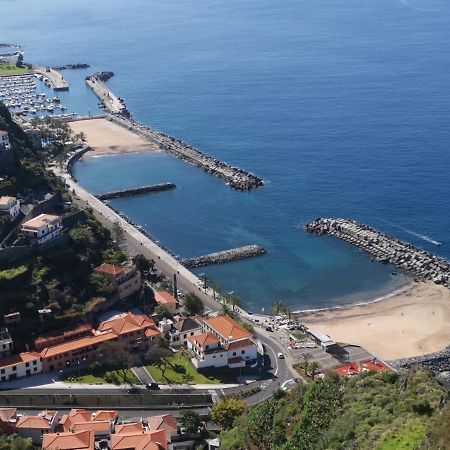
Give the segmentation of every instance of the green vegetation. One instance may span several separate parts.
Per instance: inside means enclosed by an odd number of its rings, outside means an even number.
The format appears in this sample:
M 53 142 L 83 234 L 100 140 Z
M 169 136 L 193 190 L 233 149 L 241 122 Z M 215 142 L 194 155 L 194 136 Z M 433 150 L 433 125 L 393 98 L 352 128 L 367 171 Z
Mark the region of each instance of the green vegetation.
M 438 450 L 449 449 L 448 432 L 450 425 L 450 405 L 446 403 L 448 395 L 426 370 L 412 368 L 406 375 L 365 373 L 351 380 L 341 380 L 336 376 L 329 376 L 323 381 L 313 381 L 308 386 L 298 385 L 285 395 L 278 395 L 249 410 L 234 421 L 233 428 L 222 434 L 221 449 L 228 450 L 252 449 L 265 450 L 333 450 L 356 449 L 361 450 L 434 449 Z
M 2 270 L 0 272 L 0 280 L 9 281 L 14 280 L 14 279 L 19 277 L 24 274 L 28 271 L 28 267 L 24 265 L 21 265 L 10 269 Z
M 91 368 L 83 370 L 78 374 L 73 374 L 64 378 L 64 381 L 68 383 L 93 384 L 114 384 L 118 385 L 123 384 L 134 384 L 139 382 L 139 381 L 132 371 L 127 369 L 126 368 L 125 378 L 122 373 L 116 370 L 108 370 L 102 366 L 98 369 L 93 371 Z
M 4 435 L 0 435 L 0 450 L 31 450 L 36 447 L 33 446 L 31 438 L 21 438 L 14 434 L 15 435 L 8 436 Z
M 26 67 L 18 67 L 15 63 L 11 62 L 4 61 L 0 61 L 0 75 L 20 75 L 25 74 L 30 72 L 30 70 Z
M 224 429 L 230 428 L 233 424 L 235 418 L 241 415 L 246 411 L 247 407 L 246 403 L 242 400 L 238 399 L 234 397 L 226 397 L 213 405 L 211 409 L 211 420 L 219 425 Z M 265 431 L 267 432 L 267 428 Z
M 164 384 L 218 384 L 222 381 L 212 376 L 208 377 L 198 372 L 191 362 L 189 354 L 184 351 L 176 352 L 173 356 L 162 358 L 165 363 L 165 367 L 163 367 L 153 364 L 146 367 L 152 378 L 154 378 L 157 383 Z
M 194 434 L 198 433 L 200 428 L 202 427 L 202 420 L 200 416 L 196 411 L 186 410 L 182 410 L 180 419 L 182 427 L 186 429 L 187 433 Z
M 202 300 L 196 295 L 192 293 L 189 293 L 185 296 L 183 305 L 186 313 L 187 315 L 192 316 L 199 315 L 203 314 L 204 310 L 204 306 Z

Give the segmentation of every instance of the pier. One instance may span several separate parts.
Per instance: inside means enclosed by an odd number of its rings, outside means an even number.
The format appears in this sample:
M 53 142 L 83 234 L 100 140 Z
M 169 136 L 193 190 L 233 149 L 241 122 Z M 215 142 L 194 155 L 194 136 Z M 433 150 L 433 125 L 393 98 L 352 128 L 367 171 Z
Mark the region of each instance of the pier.
M 41 75 L 48 79 L 54 91 L 69 90 L 69 85 L 67 81 L 63 77 L 60 72 L 54 69 L 50 68 L 46 68 L 38 66 L 33 66 L 33 72 Z
M 306 230 L 317 235 L 328 235 L 336 237 L 352 244 L 372 255 L 378 260 L 384 263 L 390 263 L 412 274 L 418 279 L 424 281 L 430 280 L 450 288 L 450 262 L 445 259 L 390 236 L 384 234 L 366 225 L 353 220 L 338 218 L 320 218 L 306 224 Z
M 127 117 L 130 115 L 123 100 L 119 99 L 104 83 L 97 74 L 85 78 L 86 83 L 93 91 L 99 99 L 102 104 L 104 108 L 112 114 L 119 114 Z
M 175 189 L 176 185 L 173 183 L 162 183 L 160 184 L 148 185 L 139 187 L 122 190 L 113 191 L 97 195 L 95 196 L 100 200 L 106 200 L 122 198 L 145 194 L 165 191 Z
M 200 267 L 215 264 L 219 264 L 262 255 L 266 253 L 265 249 L 257 245 L 250 245 L 241 247 L 213 253 L 203 256 L 183 260 L 182 263 L 185 267 L 190 268 Z
M 200 168 L 206 172 L 225 180 L 230 187 L 237 190 L 249 190 L 263 186 L 265 181 L 255 175 L 216 159 L 208 156 L 184 142 L 168 135 L 145 126 L 129 118 L 125 118 L 116 116 L 110 116 L 109 120 L 153 142 L 158 144 L 160 148 L 186 162 Z

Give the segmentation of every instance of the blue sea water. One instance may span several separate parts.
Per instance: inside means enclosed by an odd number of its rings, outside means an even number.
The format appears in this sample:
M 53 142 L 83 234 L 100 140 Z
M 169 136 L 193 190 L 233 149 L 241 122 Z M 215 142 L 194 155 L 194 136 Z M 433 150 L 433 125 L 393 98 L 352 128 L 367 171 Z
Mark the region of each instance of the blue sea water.
M 449 149 L 450 137 L 450 2 L 443 0 L 315 0 L 248 0 L 183 1 L 177 0 L 72 2 L 17 0 L 0 2 L 5 17 L 0 30 L 0 41 L 24 44 L 27 58 L 47 66 L 86 61 L 92 65 L 90 71 L 113 70 L 116 76 L 108 83 L 120 95 L 138 120 L 183 139 L 207 153 L 254 172 L 268 181 L 264 188 L 248 193 L 230 191 L 223 182 L 163 153 L 125 155 L 87 159 L 76 165 L 76 177 L 93 192 L 160 181 L 174 181 L 178 189 L 157 195 L 114 201 L 115 205 L 176 253 L 186 257 L 251 243 L 263 244 L 269 252 L 263 257 L 202 269 L 225 288 L 239 294 L 252 309 L 268 305 L 280 297 L 296 309 L 369 299 L 383 294 L 407 282 L 405 275 L 392 276 L 390 267 L 371 262 L 369 257 L 339 241 L 307 235 L 301 225 L 318 216 L 353 217 L 450 259 Z M 71 109 L 83 114 L 97 102 L 83 84 L 84 71 L 66 73 L 73 85 L 66 101 Z M 437 248 L 432 241 L 444 244 Z

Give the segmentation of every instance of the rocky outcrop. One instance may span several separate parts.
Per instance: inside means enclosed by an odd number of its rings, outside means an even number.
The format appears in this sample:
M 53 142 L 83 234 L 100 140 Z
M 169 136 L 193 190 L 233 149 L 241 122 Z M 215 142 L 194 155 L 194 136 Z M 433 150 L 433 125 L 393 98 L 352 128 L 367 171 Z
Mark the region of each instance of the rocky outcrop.
M 173 183 L 162 183 L 158 184 L 143 186 L 122 190 L 113 191 L 97 195 L 95 196 L 100 200 L 107 200 L 120 198 L 129 197 L 136 195 L 140 195 L 144 194 L 160 192 L 175 189 L 176 185 Z
M 66 65 L 53 67 L 54 70 L 68 70 L 81 69 L 85 69 L 90 67 L 90 65 L 85 63 L 76 63 L 74 64 L 68 64 Z
M 186 268 L 192 268 L 215 264 L 218 264 L 251 257 L 262 255 L 266 253 L 265 249 L 257 245 L 250 245 L 227 250 L 220 252 L 212 253 L 204 256 L 183 260 L 182 263 Z
M 390 263 L 412 274 L 419 280 L 423 281 L 430 280 L 438 284 L 450 287 L 450 262 L 445 259 L 432 254 L 413 245 L 384 234 L 366 225 L 353 220 L 328 218 L 319 218 L 306 225 L 307 231 L 320 235 L 329 235 L 337 237 L 356 246 L 361 249 L 371 254 L 378 260 L 384 263 Z
M 103 82 L 105 82 L 107 81 L 114 76 L 114 72 L 110 71 L 104 71 L 100 72 L 97 72 L 92 75 L 89 77 L 87 78 L 95 78 Z
M 419 365 L 431 371 L 436 374 L 440 373 L 445 374 L 441 376 L 446 379 L 447 377 L 446 373 L 450 372 L 450 346 L 443 350 L 429 354 L 421 356 L 402 359 L 390 362 L 393 367 L 399 369 L 408 369 L 413 366 Z

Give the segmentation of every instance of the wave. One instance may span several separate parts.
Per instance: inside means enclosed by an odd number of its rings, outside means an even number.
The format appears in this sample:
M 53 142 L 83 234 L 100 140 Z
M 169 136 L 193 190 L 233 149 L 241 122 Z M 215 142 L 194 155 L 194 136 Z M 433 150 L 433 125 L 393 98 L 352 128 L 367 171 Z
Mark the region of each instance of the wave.
M 424 234 L 419 233 L 409 229 L 397 224 L 393 223 L 389 221 L 385 220 L 385 222 L 392 226 L 405 232 L 422 240 L 433 244 L 437 246 L 441 246 L 442 242 L 436 240 Z

